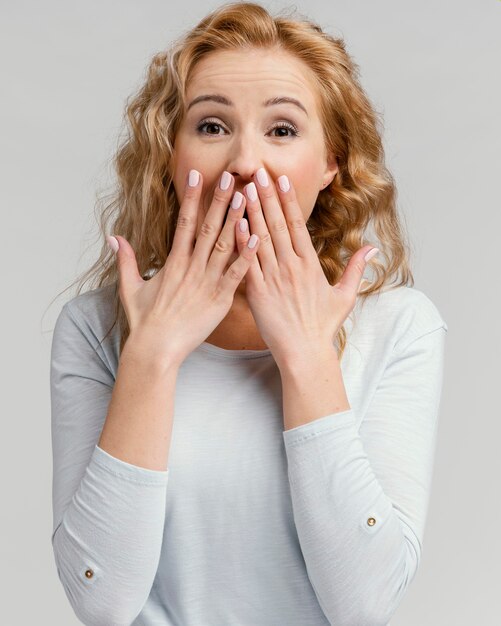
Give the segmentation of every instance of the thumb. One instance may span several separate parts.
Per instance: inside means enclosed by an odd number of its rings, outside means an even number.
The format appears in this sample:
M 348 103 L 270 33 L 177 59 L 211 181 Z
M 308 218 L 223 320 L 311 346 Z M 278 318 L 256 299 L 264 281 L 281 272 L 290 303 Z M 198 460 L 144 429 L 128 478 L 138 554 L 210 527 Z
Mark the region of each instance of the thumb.
M 351 258 L 338 284 L 342 290 L 349 294 L 354 294 L 358 293 L 368 261 L 379 252 L 379 249 L 372 246 L 365 246 L 359 249 Z
M 126 297 L 130 289 L 144 282 L 138 270 L 136 258 L 134 250 L 125 238 L 117 235 L 106 236 L 107 243 L 116 255 L 119 274 L 119 285 Z

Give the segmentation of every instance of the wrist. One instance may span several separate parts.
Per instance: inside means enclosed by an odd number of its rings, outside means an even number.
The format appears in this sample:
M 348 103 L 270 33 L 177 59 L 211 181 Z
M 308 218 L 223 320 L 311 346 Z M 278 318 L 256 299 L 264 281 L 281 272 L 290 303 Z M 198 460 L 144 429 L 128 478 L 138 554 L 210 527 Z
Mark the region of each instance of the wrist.
M 181 363 L 181 359 L 176 354 L 174 350 L 170 350 L 166 346 L 166 342 L 159 340 L 158 333 L 154 333 L 146 329 L 138 329 L 129 333 L 120 356 L 120 361 L 125 360 L 135 363 L 139 367 L 147 367 L 153 371 L 158 372 L 166 372 L 177 371 Z
M 334 345 L 313 348 L 311 344 L 301 349 L 297 348 L 275 359 L 281 373 L 300 373 L 304 371 L 311 371 L 312 366 L 317 367 L 321 363 L 325 363 L 330 365 L 334 364 L 340 367 L 339 357 Z

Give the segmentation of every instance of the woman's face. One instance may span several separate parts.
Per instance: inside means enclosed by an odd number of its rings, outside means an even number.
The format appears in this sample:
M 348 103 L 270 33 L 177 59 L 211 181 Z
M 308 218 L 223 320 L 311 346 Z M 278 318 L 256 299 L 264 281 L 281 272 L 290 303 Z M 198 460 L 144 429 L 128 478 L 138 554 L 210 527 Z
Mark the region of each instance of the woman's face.
M 175 138 L 173 161 L 173 181 L 178 201 L 182 202 L 189 169 L 196 169 L 203 174 L 202 198 L 197 227 L 198 234 L 211 202 L 213 192 L 224 169 L 235 177 L 234 191 L 242 192 L 245 185 L 254 180 L 252 175 L 263 166 L 274 181 L 282 174 L 286 174 L 294 186 L 305 220 L 311 215 L 320 190 L 332 181 L 337 171 L 336 160 L 327 160 L 322 124 L 319 117 L 316 85 L 312 81 L 309 68 L 289 53 L 255 49 L 251 51 L 220 51 L 210 53 L 195 66 L 187 86 L 187 105 L 181 125 Z M 264 104 L 268 101 L 284 97 L 297 100 L 304 108 L 289 102 Z M 208 98 L 193 104 L 200 96 L 217 96 L 225 99 L 226 103 Z M 235 250 L 228 264 L 232 263 L 238 256 Z

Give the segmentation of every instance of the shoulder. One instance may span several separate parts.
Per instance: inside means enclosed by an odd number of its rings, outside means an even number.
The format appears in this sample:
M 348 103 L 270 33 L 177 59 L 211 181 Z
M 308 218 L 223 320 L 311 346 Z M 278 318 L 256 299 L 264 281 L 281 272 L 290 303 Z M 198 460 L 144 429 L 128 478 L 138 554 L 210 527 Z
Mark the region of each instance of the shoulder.
M 428 295 L 421 290 L 414 287 L 406 286 L 394 287 L 388 286 L 379 292 L 368 296 L 364 302 L 360 296 L 353 311 L 353 319 L 359 332 L 368 333 L 373 341 L 384 341 L 388 346 L 389 342 L 392 348 L 402 347 L 421 336 L 439 329 L 448 330 L 447 324 L 436 305 Z
M 69 318 L 82 334 L 95 346 L 101 342 L 110 329 L 113 324 L 115 316 L 115 297 L 116 283 L 87 291 L 76 296 L 71 299 L 63 306 L 59 316 L 60 320 Z

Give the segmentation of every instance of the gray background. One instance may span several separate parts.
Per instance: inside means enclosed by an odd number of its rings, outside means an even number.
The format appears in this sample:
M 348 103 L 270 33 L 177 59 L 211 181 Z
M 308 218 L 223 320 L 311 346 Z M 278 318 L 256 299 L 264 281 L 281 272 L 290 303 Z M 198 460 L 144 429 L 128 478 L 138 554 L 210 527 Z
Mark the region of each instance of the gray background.
M 432 299 L 448 324 L 446 363 L 434 480 L 421 564 L 417 576 L 392 621 L 392 626 L 493 626 L 499 622 L 501 508 L 499 503 L 500 373 L 499 281 L 495 280 L 499 255 L 500 116 L 501 2 L 497 0 L 474 1 L 330 0 L 326 2 L 299 2 L 295 5 L 333 34 L 345 36 L 349 51 L 361 68 L 362 82 L 375 105 L 384 114 L 387 161 L 399 187 L 399 204 L 413 243 L 412 262 L 417 286 Z M 50 301 L 95 259 L 97 230 L 93 214 L 95 193 L 110 181 L 107 163 L 115 147 L 126 97 L 142 82 L 150 57 L 216 6 L 217 2 L 182 1 L 182 12 L 165 1 L 1 1 L 0 59 L 4 89 L 0 104 L 2 131 L 1 172 L 2 247 L 2 348 L 3 356 L 1 488 L 0 579 L 3 624 L 10 626 L 40 623 L 69 626 L 77 623 L 57 576 L 51 548 L 51 471 L 49 359 L 53 325 L 68 292 L 49 307 Z M 284 2 L 262 2 L 273 12 L 289 5 Z

